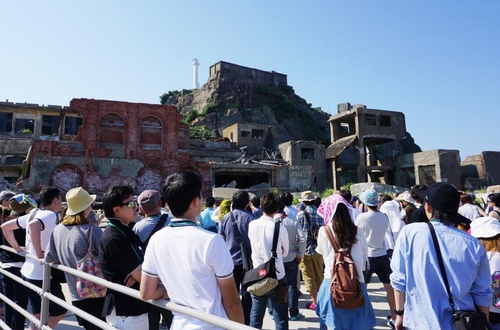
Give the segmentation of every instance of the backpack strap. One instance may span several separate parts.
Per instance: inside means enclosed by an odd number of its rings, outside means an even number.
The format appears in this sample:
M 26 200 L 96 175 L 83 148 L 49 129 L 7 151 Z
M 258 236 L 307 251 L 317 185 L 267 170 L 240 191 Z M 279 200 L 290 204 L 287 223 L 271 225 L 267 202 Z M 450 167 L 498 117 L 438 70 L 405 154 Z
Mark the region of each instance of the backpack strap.
M 279 229 L 280 223 L 279 221 L 275 221 L 274 232 L 273 238 L 272 253 L 272 257 L 270 258 L 277 258 L 277 254 L 276 249 L 277 251 L 277 245 L 279 234 Z
M 311 237 L 312 235 L 312 228 L 313 226 L 310 216 L 306 210 L 304 210 L 303 213 L 309 225 L 309 232 L 311 233 Z M 311 238 L 312 240 L 312 236 Z
M 236 238 L 240 244 L 244 244 L 243 239 L 240 232 L 236 222 L 235 219 L 232 209 L 230 212 L 230 215 L 232 223 L 236 236 Z
M 151 237 L 158 231 L 162 228 L 163 228 L 167 220 L 168 216 L 168 214 L 162 214 L 160 218 L 150 234 L 144 243 L 144 245 L 146 248 L 148 244 Z
M 334 250 L 335 254 L 339 252 L 340 248 L 337 241 L 334 237 L 329 225 L 325 225 L 324 227 L 328 238 Z

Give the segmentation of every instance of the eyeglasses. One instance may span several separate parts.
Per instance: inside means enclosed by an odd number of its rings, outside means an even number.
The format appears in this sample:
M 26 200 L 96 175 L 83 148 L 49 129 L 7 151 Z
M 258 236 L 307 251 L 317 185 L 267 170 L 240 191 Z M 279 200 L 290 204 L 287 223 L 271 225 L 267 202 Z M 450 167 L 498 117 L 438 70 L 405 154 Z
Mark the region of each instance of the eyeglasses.
M 31 206 L 35 208 L 38 207 L 38 206 L 35 200 L 28 196 L 24 194 L 19 194 L 14 196 L 9 200 L 16 200 L 19 204 L 23 204 L 27 203 L 31 205 Z
M 134 200 L 131 201 L 119 204 L 122 206 L 127 206 L 129 208 L 136 208 L 137 206 L 137 202 Z

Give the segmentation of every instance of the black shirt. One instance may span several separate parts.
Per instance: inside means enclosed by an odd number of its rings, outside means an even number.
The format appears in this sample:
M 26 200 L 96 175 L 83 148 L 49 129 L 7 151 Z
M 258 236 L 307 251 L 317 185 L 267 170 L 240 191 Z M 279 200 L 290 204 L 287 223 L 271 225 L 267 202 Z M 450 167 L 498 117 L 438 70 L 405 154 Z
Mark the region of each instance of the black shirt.
M 130 226 L 126 226 L 119 219 L 109 219 L 109 223 L 102 236 L 100 241 L 99 256 L 99 260 L 104 278 L 109 281 L 119 284 L 124 285 L 124 281 L 127 275 L 131 273 L 141 265 L 143 261 L 143 253 L 139 238 L 135 234 Z M 108 288 L 103 312 L 103 316 L 109 315 L 114 306 L 116 309 L 116 315 L 121 316 L 136 316 L 149 312 L 149 304 L 112 290 Z M 139 281 L 130 287 L 139 291 Z

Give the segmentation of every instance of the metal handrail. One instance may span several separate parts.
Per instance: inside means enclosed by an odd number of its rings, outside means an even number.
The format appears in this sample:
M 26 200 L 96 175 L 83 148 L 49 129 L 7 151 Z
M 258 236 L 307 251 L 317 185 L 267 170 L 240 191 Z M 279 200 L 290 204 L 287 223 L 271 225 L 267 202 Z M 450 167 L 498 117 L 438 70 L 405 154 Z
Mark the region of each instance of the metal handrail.
M 60 264 L 51 263 L 47 263 L 44 259 L 40 259 L 33 255 L 23 252 L 18 252 L 12 248 L 4 245 L 0 245 L 1 249 L 38 261 L 44 266 L 44 284 L 42 289 L 0 268 L 1 273 L 11 278 L 32 290 L 38 293 L 42 296 L 42 303 L 41 316 L 39 320 L 16 305 L 8 298 L 0 294 L 0 298 L 5 299 L 4 301 L 29 319 L 42 329 L 51 329 L 47 326 L 48 314 L 48 300 L 52 301 L 58 304 L 90 322 L 99 326 L 105 329 L 115 329 L 114 327 L 57 297 L 51 294 L 48 289 L 49 287 L 46 276 L 50 282 L 50 271 L 51 267 L 81 278 L 85 279 L 131 297 L 168 310 L 186 315 L 216 326 L 226 329 L 235 330 L 250 330 L 254 328 L 217 316 L 188 307 L 179 305 L 165 299 L 153 300 L 143 300 L 137 290 L 94 276 Z M 0 321 L 0 327 L 4 329 L 4 323 Z

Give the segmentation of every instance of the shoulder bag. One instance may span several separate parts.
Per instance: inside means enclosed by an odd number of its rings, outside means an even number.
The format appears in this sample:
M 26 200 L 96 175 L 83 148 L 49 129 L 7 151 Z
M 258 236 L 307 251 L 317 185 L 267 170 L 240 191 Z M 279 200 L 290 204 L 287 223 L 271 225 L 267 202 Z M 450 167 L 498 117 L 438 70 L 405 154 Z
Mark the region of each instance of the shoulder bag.
M 278 284 L 275 263 L 277 256 L 276 250 L 279 233 L 279 221 L 275 222 L 274 230 L 272 250 L 271 258 L 263 264 L 245 273 L 242 284 L 248 292 L 257 296 L 263 296 L 275 288 Z
M 240 245 L 242 259 L 243 265 L 243 272 L 245 273 L 251 269 L 252 269 L 251 252 L 246 247 L 244 243 L 243 239 L 239 230 L 232 211 L 230 211 L 230 214 L 232 223 L 236 236 L 237 239 Z
M 456 310 L 445 269 L 443 259 L 437 238 L 434 228 L 430 221 L 426 223 L 430 229 L 439 264 L 442 277 L 447 291 L 449 303 L 451 307 L 452 311 L 453 319 L 457 330 L 463 330 L 476 329 L 481 330 L 490 329 L 488 321 L 485 314 L 481 312 L 476 310 L 472 311 L 464 311 Z
M 87 248 L 85 256 L 81 260 L 77 261 L 77 270 L 97 277 L 103 278 L 101 271 L 100 264 L 97 257 L 94 256 L 92 252 L 92 236 L 94 225 L 91 225 L 88 243 L 87 244 Z M 76 285 L 77 291 L 79 296 L 84 299 L 91 298 L 100 298 L 106 296 L 106 287 L 85 279 L 77 277 Z

